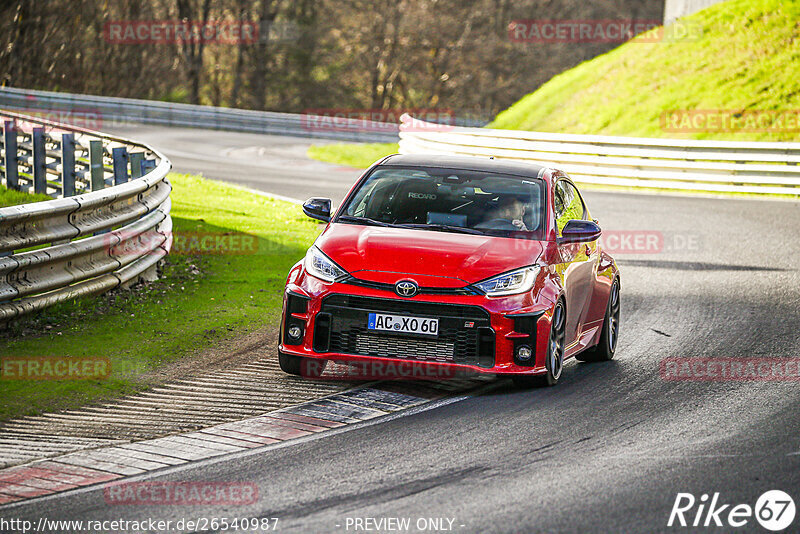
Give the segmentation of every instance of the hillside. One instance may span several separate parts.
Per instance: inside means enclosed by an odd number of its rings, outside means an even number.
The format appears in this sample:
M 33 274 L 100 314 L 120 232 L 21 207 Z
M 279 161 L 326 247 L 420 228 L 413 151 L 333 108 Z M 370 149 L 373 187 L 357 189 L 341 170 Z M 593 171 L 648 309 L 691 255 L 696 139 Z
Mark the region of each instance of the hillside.
M 636 39 L 559 75 L 500 114 L 488 127 L 494 128 L 590 134 L 711 139 L 793 141 L 800 139 L 800 0 L 728 0 L 680 21 L 690 29 L 702 27 L 702 37 L 671 42 L 657 42 L 653 39 Z M 744 122 L 749 131 L 723 132 L 721 127 L 706 127 L 715 117 L 721 120 L 744 110 L 747 117 L 766 121 L 772 131 L 753 131 L 752 124 Z M 691 132 L 684 128 L 686 113 L 663 116 L 676 110 L 718 110 L 694 125 Z M 756 112 L 781 110 L 781 124 L 774 123 L 776 116 Z

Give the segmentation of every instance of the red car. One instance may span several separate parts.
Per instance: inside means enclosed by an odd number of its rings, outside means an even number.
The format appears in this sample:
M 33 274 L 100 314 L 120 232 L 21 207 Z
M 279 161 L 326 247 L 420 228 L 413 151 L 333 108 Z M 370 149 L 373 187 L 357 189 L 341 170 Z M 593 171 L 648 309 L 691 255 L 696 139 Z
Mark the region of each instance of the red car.
M 564 360 L 573 356 L 582 361 L 610 360 L 614 355 L 619 331 L 620 283 L 616 262 L 597 244 L 602 230 L 591 217 L 576 186 L 564 172 L 542 166 L 484 158 L 419 155 L 393 155 L 380 160 L 362 175 L 333 216 L 329 199 L 311 199 L 302 206 L 306 215 L 329 223 L 304 258 L 291 269 L 286 283 L 279 346 L 280 367 L 289 374 L 305 374 L 305 367 L 320 370 L 327 360 L 354 362 L 412 362 L 437 371 L 468 371 L 510 376 L 520 385 L 554 385 L 561 375 Z

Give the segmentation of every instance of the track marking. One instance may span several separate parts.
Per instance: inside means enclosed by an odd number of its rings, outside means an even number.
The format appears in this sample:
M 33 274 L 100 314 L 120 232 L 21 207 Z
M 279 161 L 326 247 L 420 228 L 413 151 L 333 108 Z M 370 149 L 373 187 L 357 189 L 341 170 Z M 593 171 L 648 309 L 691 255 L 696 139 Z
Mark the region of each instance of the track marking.
M 0 470 L 0 504 L 3 508 L 19 506 L 34 498 L 56 498 L 63 492 L 96 491 L 96 484 L 124 478 L 131 481 L 145 480 L 154 473 L 163 474 L 173 473 L 225 460 L 244 457 L 389 421 L 455 403 L 484 393 L 497 387 L 498 383 L 479 379 L 463 384 L 430 385 L 394 384 L 371 384 L 258 416 L 182 434 L 110 447 L 74 452 L 47 460 Z M 347 425 L 324 417 L 341 418 L 339 411 L 355 416 Z M 74 482 L 56 481 L 51 477 L 69 473 L 71 469 Z M 312 417 L 298 414 L 298 409 L 303 408 L 320 416 Z M 43 468 L 48 473 L 50 482 L 39 482 Z M 426 394 L 423 398 L 402 391 L 404 386 L 409 390 Z M 467 392 L 452 392 L 457 387 L 469 387 Z M 235 446 L 226 440 L 247 442 Z M 369 400 L 383 408 L 370 408 Z M 352 403 L 352 399 L 360 399 L 359 404 Z M 437 389 L 451 390 L 437 393 Z M 214 438 L 227 438 L 223 442 Z M 298 423 L 306 428 L 296 428 Z
M 206 371 L 110 402 L 62 412 L 22 417 L 0 425 L 0 469 L 82 450 L 129 443 L 184 432 L 189 432 L 266 413 L 344 390 L 347 384 L 323 381 L 305 381 L 284 375 L 274 358 L 259 357 L 233 369 Z

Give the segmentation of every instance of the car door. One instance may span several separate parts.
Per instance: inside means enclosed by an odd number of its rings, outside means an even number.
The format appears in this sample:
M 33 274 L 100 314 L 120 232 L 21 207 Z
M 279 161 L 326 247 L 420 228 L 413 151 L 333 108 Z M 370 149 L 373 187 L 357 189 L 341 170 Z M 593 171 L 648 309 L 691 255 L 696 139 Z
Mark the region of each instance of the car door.
M 567 350 L 572 349 L 582 332 L 588 306 L 593 292 L 595 265 L 597 258 L 597 241 L 589 243 L 559 243 L 558 248 L 560 259 L 559 269 L 562 274 L 562 281 L 566 295 L 566 324 Z M 569 219 L 588 220 L 589 214 L 577 188 L 564 176 L 556 181 L 553 192 L 554 205 L 553 210 L 558 238 Z

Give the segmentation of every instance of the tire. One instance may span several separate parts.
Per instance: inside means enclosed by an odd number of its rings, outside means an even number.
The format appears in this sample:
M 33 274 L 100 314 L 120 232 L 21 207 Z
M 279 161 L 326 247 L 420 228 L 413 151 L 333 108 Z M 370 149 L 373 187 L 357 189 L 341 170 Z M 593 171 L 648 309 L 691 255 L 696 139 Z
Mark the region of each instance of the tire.
M 550 337 L 548 343 L 548 351 L 545 363 L 546 373 L 534 376 L 516 376 L 511 378 L 516 386 L 525 388 L 532 387 L 543 387 L 552 386 L 557 384 L 562 372 L 565 346 L 565 322 L 566 318 L 565 309 L 562 301 L 559 301 L 554 308 L 551 325 Z
M 282 371 L 288 374 L 299 376 L 315 378 L 320 376 L 324 370 L 327 364 L 327 360 L 312 359 L 278 352 L 279 365 Z
M 586 362 L 595 362 L 612 360 L 614 356 L 617 344 L 619 333 L 620 303 L 619 283 L 616 279 L 612 284 L 599 343 L 594 347 L 576 355 L 576 359 Z

